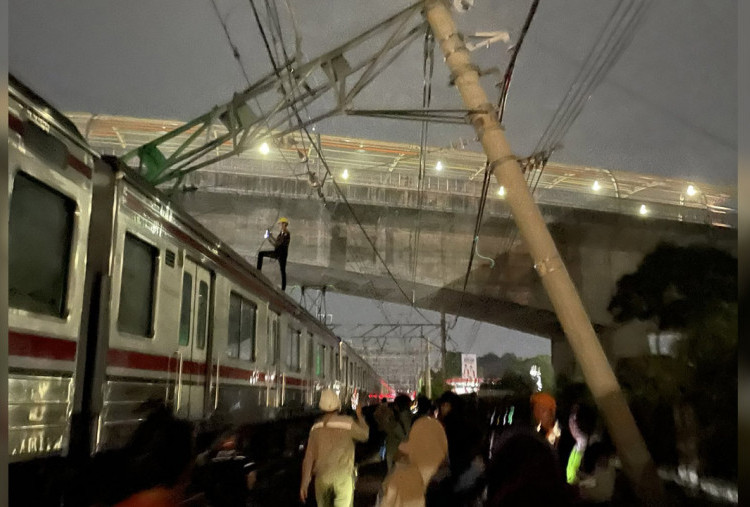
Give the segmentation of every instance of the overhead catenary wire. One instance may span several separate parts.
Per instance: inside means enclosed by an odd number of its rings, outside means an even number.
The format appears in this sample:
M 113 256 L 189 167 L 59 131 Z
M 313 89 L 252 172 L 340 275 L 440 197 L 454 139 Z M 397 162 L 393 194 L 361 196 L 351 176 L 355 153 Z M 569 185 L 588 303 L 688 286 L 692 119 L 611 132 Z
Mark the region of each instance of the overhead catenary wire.
M 426 158 L 427 140 L 429 121 L 423 121 L 421 125 L 419 160 L 418 185 L 417 196 L 417 218 L 414 236 L 414 243 L 412 259 L 412 281 L 415 292 L 416 289 L 416 280 L 419 255 L 421 224 L 421 218 L 424 195 L 424 183 L 426 167 Z M 431 103 L 432 85 L 432 78 L 434 70 L 434 47 L 435 45 L 431 30 L 428 29 L 425 34 L 423 48 L 423 94 L 422 105 L 423 109 L 428 109 Z
M 390 269 L 367 232 L 356 213 L 336 181 L 319 147 L 314 142 L 301 117 L 297 108 L 291 100 L 288 104 L 302 129 L 315 150 L 318 157 L 324 167 L 339 198 L 345 205 L 360 229 L 378 259 L 400 292 L 411 305 L 412 301 L 397 280 Z M 250 0 L 250 4 L 264 43 L 265 48 L 275 74 L 280 79 L 280 71 L 270 46 L 269 41 L 255 5 L 254 0 Z M 428 322 L 430 322 L 428 318 L 417 308 L 414 309 Z
M 278 31 L 278 43 L 281 47 L 286 65 L 291 63 L 286 49 L 280 24 L 278 20 L 278 14 L 274 9 L 273 12 L 267 0 L 265 1 L 268 18 L 274 17 L 276 22 L 270 23 L 272 36 L 274 29 Z M 386 321 L 390 322 L 390 318 L 382 303 L 377 300 L 377 289 L 372 281 L 368 279 L 367 284 L 375 302 Z M 251 0 L 251 5 L 255 19 L 268 50 L 268 43 L 264 33 L 254 1 Z M 353 260 L 360 272 L 365 273 L 366 271 L 364 264 L 358 253 L 355 252 Z M 268 55 L 275 73 L 279 77 L 279 68 L 277 62 L 269 50 Z M 293 81 L 291 72 L 289 72 L 288 77 L 290 89 L 289 93 L 294 96 L 295 85 Z M 300 38 L 298 32 L 295 31 L 296 36 L 295 41 L 295 49 L 296 53 L 300 53 L 299 44 Z M 305 157 L 305 165 L 309 176 L 313 176 L 309 164 L 309 157 Z M 304 136 L 300 136 L 303 151 L 307 153 Z M 325 201 L 322 191 L 319 187 L 318 192 L 319 196 Z M 310 137 L 309 132 L 308 137 L 317 151 L 317 145 Z M 293 108 L 298 120 L 301 124 L 297 110 Z M 310 116 L 305 104 L 305 108 L 309 120 Z M 292 119 L 290 116 L 289 121 L 290 128 L 292 125 Z M 283 89 L 283 82 L 282 85 L 282 92 L 286 93 Z M 276 44 L 276 39 L 274 36 L 274 44 Z M 287 6 L 291 11 L 291 6 Z
M 539 0 L 533 0 L 518 39 L 515 45 L 505 72 L 503 79 L 500 84 L 500 96 L 497 108 L 498 122 L 502 124 L 506 104 L 516 60 L 523 44 L 525 37 L 529 30 L 532 21 L 537 11 Z M 470 251 L 469 259 L 459 302 L 459 309 L 456 313 L 456 317 L 449 329 L 453 329 L 456 325 L 463 306 L 467 286 L 470 275 L 474 257 L 478 252 L 477 248 L 481 226 L 489 188 L 491 173 L 489 165 L 485 165 L 484 178 L 472 240 Z M 494 265 L 494 260 L 490 259 Z
M 601 82 L 632 40 L 634 34 L 650 4 L 650 0 L 628 0 L 617 3 L 604 25 L 575 78 L 571 83 L 566 94 L 533 150 L 533 154 L 529 159 L 526 175 L 526 181 L 533 196 L 542 178 L 546 165 L 553 152 L 559 149 L 562 140 L 578 117 L 593 91 Z M 518 231 L 515 227 L 501 251 L 509 251 L 517 237 Z
M 516 60 L 522 46 L 523 42 L 538 8 L 539 0 L 533 0 L 525 21 L 520 33 L 504 75 L 503 81 L 500 83 L 501 87 L 500 98 L 498 102 L 498 120 L 501 125 L 502 123 L 508 94 Z
M 221 25 L 228 44 L 232 51 L 233 56 L 237 63 L 249 87 L 251 83 L 249 76 L 242 61 L 239 50 L 233 41 L 230 34 L 226 23 L 219 10 L 215 0 L 211 0 L 215 13 Z M 298 178 L 291 163 L 281 149 L 280 142 L 276 139 L 272 139 L 275 145 L 279 148 L 279 152 L 284 162 L 291 171 L 296 180 Z M 268 129 L 270 129 L 268 122 L 267 117 L 256 97 L 255 102 L 261 116 Z M 263 238 L 259 243 L 256 249 L 256 253 L 261 250 L 267 239 Z M 278 220 L 281 212 L 277 209 L 276 215 L 274 223 Z
M 448 329 L 454 329 L 458 321 L 463 305 L 474 259 L 476 246 L 479 236 L 480 229 L 490 183 L 490 175 L 489 165 L 485 164 L 483 183 L 480 195 L 479 203 L 470 247 L 470 252 L 460 297 L 458 310 L 455 315 L 453 322 Z

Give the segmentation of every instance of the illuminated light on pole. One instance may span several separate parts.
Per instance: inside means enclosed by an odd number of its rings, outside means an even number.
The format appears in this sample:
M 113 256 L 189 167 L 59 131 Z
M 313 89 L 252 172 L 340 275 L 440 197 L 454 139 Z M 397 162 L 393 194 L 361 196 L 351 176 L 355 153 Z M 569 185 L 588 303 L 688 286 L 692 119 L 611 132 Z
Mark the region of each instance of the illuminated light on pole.
M 639 214 L 644 216 L 648 214 L 648 210 L 644 203 L 642 204 L 639 210 Z
M 270 148 L 268 144 L 268 143 L 265 142 L 260 145 L 259 150 L 262 155 L 266 155 L 270 152 Z
M 344 170 L 341 175 L 342 177 L 342 179 L 347 180 L 349 178 L 349 174 L 348 169 L 344 169 Z
M 500 197 L 503 197 L 505 195 L 506 191 L 504 186 L 500 186 L 497 193 Z
M 443 167 L 441 160 L 436 163 L 435 169 L 438 171 L 442 171 Z
M 693 185 L 689 185 L 687 188 L 686 192 L 688 196 L 694 196 L 697 192 L 697 191 Z
M 599 191 L 601 187 L 598 181 L 599 180 L 595 180 L 592 186 L 592 190 L 595 191 Z

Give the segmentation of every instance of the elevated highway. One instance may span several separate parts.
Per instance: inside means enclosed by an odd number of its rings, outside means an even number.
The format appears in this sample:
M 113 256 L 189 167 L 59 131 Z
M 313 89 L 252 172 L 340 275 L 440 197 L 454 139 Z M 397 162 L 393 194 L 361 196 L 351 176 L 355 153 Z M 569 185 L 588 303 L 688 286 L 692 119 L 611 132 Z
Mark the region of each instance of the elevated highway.
M 563 337 L 560 327 L 504 203 L 503 189 L 490 185 L 476 256 L 464 293 L 463 289 L 482 185 L 483 155 L 459 147 L 429 148 L 421 193 L 418 186 L 419 157 L 418 146 L 327 136 L 319 136 L 322 152 L 348 204 L 339 197 L 322 164 L 300 138 L 291 137 L 261 153 L 258 148 L 190 174 L 174 188 L 167 188 L 188 211 L 252 263 L 263 244 L 262 232 L 283 215 L 291 220 L 292 241 L 288 269 L 289 283 L 307 286 L 327 285 L 332 291 L 428 308 L 557 339 Z M 663 240 L 682 245 L 709 243 L 736 254 L 736 190 L 687 181 L 585 167 L 549 163 L 544 170 L 530 169 L 527 175 L 546 221 L 597 331 L 606 332 L 614 325 L 606 308 L 618 278 L 635 269 L 641 258 Z M 71 114 L 72 119 L 97 150 L 117 156 L 179 126 L 177 122 Z M 355 215 L 397 281 L 388 274 L 354 219 Z M 269 265 L 263 273 L 275 280 L 278 270 Z

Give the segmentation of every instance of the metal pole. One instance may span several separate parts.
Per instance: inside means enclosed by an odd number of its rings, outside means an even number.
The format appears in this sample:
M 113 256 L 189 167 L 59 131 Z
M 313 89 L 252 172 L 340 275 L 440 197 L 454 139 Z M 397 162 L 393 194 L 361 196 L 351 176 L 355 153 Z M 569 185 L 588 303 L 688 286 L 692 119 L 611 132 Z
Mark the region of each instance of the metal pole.
M 441 318 L 440 322 L 441 332 L 441 371 L 444 379 L 446 378 L 445 371 L 446 367 L 447 341 L 447 334 L 445 314 L 444 312 L 441 312 Z
M 466 109 L 483 111 L 469 117 L 490 163 L 490 168 L 497 180 L 506 190 L 506 198 L 522 237 L 532 256 L 534 264 L 582 371 L 586 382 L 603 414 L 626 473 L 640 498 L 650 504 L 663 499 L 663 488 L 658 478 L 653 462 L 587 315 L 579 296 L 524 179 L 520 167 L 507 142 L 502 128 L 498 122 L 494 106 L 490 103 L 479 81 L 479 70 L 471 61 L 470 55 L 443 0 L 425 0 L 425 15 L 442 50 L 453 80 L 461 95 Z
M 430 355 L 430 343 L 425 341 L 426 345 L 426 368 L 425 372 L 426 386 L 426 395 L 430 400 L 432 397 L 432 385 L 431 378 Z

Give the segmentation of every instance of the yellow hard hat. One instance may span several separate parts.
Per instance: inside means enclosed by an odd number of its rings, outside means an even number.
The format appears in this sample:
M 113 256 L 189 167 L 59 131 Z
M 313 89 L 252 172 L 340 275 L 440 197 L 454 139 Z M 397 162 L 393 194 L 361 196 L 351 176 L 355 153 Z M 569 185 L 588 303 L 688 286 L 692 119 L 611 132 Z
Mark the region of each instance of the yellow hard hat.
M 287 218 L 283 217 L 278 220 L 279 223 L 289 223 L 289 220 Z

